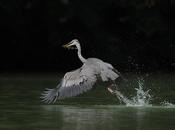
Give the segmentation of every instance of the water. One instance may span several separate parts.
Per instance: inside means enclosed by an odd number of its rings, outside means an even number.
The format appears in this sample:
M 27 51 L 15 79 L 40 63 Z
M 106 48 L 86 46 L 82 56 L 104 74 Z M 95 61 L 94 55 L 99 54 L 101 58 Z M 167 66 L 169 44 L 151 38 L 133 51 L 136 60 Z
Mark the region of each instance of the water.
M 150 92 L 151 89 L 145 90 L 144 89 L 145 85 L 144 87 L 144 79 L 142 78 L 138 78 L 138 86 L 134 88 L 136 91 L 136 95 L 130 99 L 122 94 L 119 90 L 115 90 L 114 92 L 116 96 L 119 100 L 121 102 L 125 103 L 127 107 L 128 106 L 139 107 L 143 107 L 152 106 L 152 104 L 150 104 L 150 102 L 152 99 L 152 97 L 149 92 Z M 171 108 L 175 107 L 175 105 L 174 104 L 169 102 L 165 100 L 161 102 L 160 101 L 160 105 L 164 107 L 168 107 Z
M 121 91 L 115 90 L 114 92 L 117 97 L 120 101 L 120 102 L 124 102 L 126 105 L 127 106 L 139 106 L 137 107 L 144 106 L 152 106 L 152 104 L 150 104 L 151 96 L 149 93 L 150 89 L 148 90 L 144 90 L 144 79 L 140 78 L 138 78 L 138 87 L 135 88 L 136 92 L 136 96 L 132 97 L 132 99 L 129 99 L 120 92 Z M 167 104 L 168 105 L 171 103 Z
M 175 105 L 174 104 L 169 102 L 165 100 L 166 101 L 164 101 L 160 103 L 162 107 L 163 106 L 169 108 L 175 108 Z
M 140 107 L 131 106 L 127 106 L 119 101 L 115 96 L 110 94 L 106 89 L 104 84 L 100 84 L 92 90 L 82 95 L 73 98 L 58 102 L 55 104 L 48 105 L 41 102 L 39 98 L 42 90 L 47 87 L 55 86 L 59 78 L 56 74 L 26 75 L 28 74 L 12 75 L 5 74 L 0 76 L 0 130 L 17 130 L 21 129 L 38 130 L 98 130 L 96 129 L 105 130 L 175 130 L 175 106 L 173 105 L 175 100 L 174 75 L 152 75 L 146 78 L 144 78 L 144 82 L 140 81 L 140 86 L 138 80 L 135 75 L 130 75 L 130 81 L 128 81 L 132 84 L 128 87 L 124 87 L 122 83 L 120 87 L 120 92 L 130 101 L 137 103 L 144 103 L 148 104 L 148 105 L 140 105 Z M 146 93 L 151 96 L 150 100 L 143 98 L 145 96 L 139 96 L 139 93 L 145 94 Z M 151 107 L 149 104 L 153 104 Z M 140 100 L 137 99 L 144 99 Z

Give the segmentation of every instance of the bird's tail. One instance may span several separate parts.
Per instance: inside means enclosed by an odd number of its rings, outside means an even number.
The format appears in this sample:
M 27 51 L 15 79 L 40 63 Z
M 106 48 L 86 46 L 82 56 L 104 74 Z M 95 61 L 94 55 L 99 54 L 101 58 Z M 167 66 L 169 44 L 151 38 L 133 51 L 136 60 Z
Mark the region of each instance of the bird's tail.
M 49 104 L 50 103 L 55 103 L 59 96 L 59 89 L 60 83 L 56 88 L 52 89 L 46 88 L 44 92 L 41 94 L 43 96 L 39 97 L 43 100 L 42 101 Z

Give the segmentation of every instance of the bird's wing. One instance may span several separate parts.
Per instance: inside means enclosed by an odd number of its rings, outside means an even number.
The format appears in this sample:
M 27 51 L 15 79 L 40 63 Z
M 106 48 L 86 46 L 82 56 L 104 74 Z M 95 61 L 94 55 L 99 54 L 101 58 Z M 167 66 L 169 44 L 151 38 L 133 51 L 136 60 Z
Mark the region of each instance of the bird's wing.
M 46 89 L 42 94 L 42 98 L 44 102 L 49 103 L 53 103 L 58 99 L 63 99 L 69 97 L 75 96 L 87 91 L 88 90 L 92 88 L 92 87 L 95 83 L 97 79 L 97 77 L 93 68 L 84 64 L 82 67 L 76 70 L 69 72 L 66 73 L 61 82 L 56 88 L 52 89 Z
M 66 73 L 62 81 L 62 84 L 60 88 L 59 89 L 59 97 L 57 98 L 62 99 L 68 97 L 70 97 L 75 96 L 87 91 L 88 90 L 92 88 L 92 87 L 95 83 L 97 79 L 96 75 L 93 69 L 94 68 L 88 67 L 90 66 L 83 65 L 82 67 L 74 71 Z
M 98 63 L 100 67 L 100 72 L 101 70 L 100 75 L 100 76 L 103 82 L 104 81 L 113 80 L 117 79 L 120 75 L 121 74 L 117 72 L 119 71 L 115 71 L 115 69 L 111 64 L 104 62 L 98 62 Z

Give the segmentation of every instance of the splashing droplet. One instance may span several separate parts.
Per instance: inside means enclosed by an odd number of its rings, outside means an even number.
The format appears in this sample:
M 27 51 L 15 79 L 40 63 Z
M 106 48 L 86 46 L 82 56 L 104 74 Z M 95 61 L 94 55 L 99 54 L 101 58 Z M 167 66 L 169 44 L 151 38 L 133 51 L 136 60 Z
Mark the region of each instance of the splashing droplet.
M 135 88 L 136 92 L 136 96 L 134 97 L 133 97 L 132 101 L 133 101 L 135 105 L 142 106 L 144 106 L 151 105 L 149 104 L 151 99 L 151 95 L 149 93 L 150 89 L 145 91 L 143 90 L 144 86 L 144 80 L 142 79 L 138 79 L 138 88 Z
M 150 104 L 151 96 L 149 93 L 150 89 L 148 90 L 144 90 L 144 80 L 140 78 L 138 78 L 138 86 L 139 87 L 135 88 L 136 92 L 136 96 L 132 97 L 134 98 L 129 99 L 122 94 L 117 90 L 114 91 L 114 92 L 119 100 L 120 102 L 124 102 L 126 105 L 127 106 L 153 106 Z
M 170 108 L 173 107 L 174 109 L 175 105 L 174 104 L 169 102 L 165 100 L 159 104 L 161 104 L 161 106 Z

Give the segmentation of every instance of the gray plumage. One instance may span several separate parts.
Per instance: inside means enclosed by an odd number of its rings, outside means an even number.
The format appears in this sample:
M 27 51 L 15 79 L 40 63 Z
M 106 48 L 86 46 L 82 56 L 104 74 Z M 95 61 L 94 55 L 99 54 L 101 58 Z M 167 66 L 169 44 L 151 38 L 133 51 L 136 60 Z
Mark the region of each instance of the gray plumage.
M 110 64 L 102 61 L 102 60 L 95 58 L 90 58 L 86 59 L 82 57 L 81 52 L 81 48 L 78 40 L 74 39 L 76 40 L 72 40 L 69 44 L 64 45 L 65 48 L 72 48 L 72 46 L 76 46 L 76 47 L 78 50 L 78 56 L 80 60 L 81 60 L 83 64 L 80 68 L 73 71 L 69 72 L 66 73 L 57 87 L 53 89 L 46 89 L 42 94 L 42 98 L 44 102 L 49 103 L 54 103 L 58 98 L 58 100 L 66 98 L 75 96 L 87 91 L 87 90 L 91 89 L 96 82 L 99 78 L 103 81 L 107 81 L 112 80 L 112 81 L 116 80 L 119 76 L 121 76 L 119 72 Z

